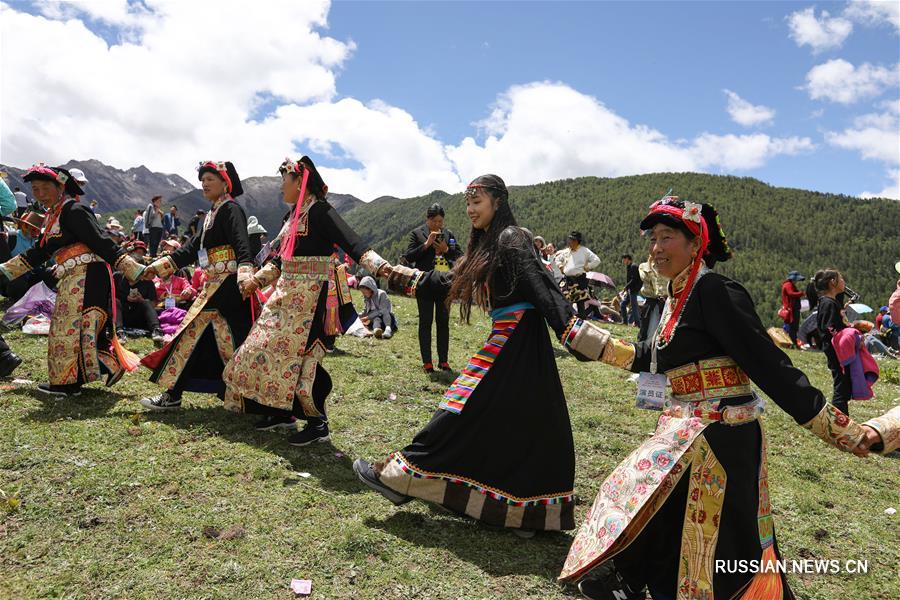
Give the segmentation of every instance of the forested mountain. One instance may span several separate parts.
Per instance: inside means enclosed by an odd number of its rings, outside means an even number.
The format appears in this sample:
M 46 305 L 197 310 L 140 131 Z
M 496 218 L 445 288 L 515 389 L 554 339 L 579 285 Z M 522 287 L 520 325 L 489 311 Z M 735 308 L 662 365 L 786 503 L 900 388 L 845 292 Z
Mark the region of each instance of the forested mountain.
M 797 269 L 809 279 L 817 268 L 832 266 L 842 270 L 850 287 L 862 294 L 862 301 L 876 308 L 886 302 L 899 276 L 892 265 L 900 259 L 900 202 L 882 199 L 864 200 L 852 197 L 771 186 L 755 179 L 690 173 L 663 173 L 615 178 L 588 177 L 510 188 L 510 202 L 518 223 L 560 246 L 569 230 L 582 230 L 586 244 L 604 260 L 601 269 L 622 284 L 625 273 L 619 256 L 630 252 L 639 261 L 649 250 L 637 227 L 649 204 L 673 188 L 673 194 L 692 201 L 712 203 L 719 211 L 722 224 L 736 256 L 730 261 L 717 266 L 717 270 L 740 281 L 752 294 L 764 323 L 774 323 L 780 302 L 780 285 L 789 270 Z M 345 215 L 346 220 L 385 257 L 394 261 L 406 247 L 408 231 L 424 222 L 425 209 L 435 201 L 445 207 L 447 224 L 464 248 L 470 229 L 461 194 L 451 195 L 437 191 L 424 196 L 359 206 Z

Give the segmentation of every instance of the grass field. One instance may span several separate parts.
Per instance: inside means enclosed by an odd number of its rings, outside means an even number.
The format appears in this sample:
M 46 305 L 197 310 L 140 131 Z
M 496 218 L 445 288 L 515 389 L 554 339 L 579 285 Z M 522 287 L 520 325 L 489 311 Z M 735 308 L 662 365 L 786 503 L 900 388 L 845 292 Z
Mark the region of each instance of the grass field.
M 72 401 L 46 401 L 34 394 L 32 385 L 0 381 L 0 508 L 0 598 L 291 598 L 290 579 L 312 579 L 315 598 L 572 598 L 578 593 L 554 582 L 571 540 L 571 533 L 543 534 L 525 541 L 506 531 L 495 531 L 416 502 L 398 509 L 357 482 L 350 467 L 354 457 L 377 458 L 404 445 L 431 416 L 450 377 L 428 376 L 419 370 L 415 301 L 400 299 L 395 304 L 402 328 L 392 340 L 343 338 L 325 362 L 336 384 L 329 403 L 333 442 L 300 449 L 288 446 L 283 435 L 253 431 L 253 418 L 225 412 L 216 398 L 189 394 L 180 413 L 147 414 L 136 400 L 157 390 L 144 371 L 128 375 L 111 390 L 99 387 Z M 886 515 L 885 508 L 900 507 L 900 460 L 875 456 L 862 461 L 826 446 L 772 405 L 765 422 L 769 437 L 770 485 L 780 546 L 786 558 L 857 559 L 868 561 L 868 574 L 790 576 L 795 593 L 804 599 L 897 598 L 900 593 L 898 515 Z M 605 475 L 654 428 L 655 414 L 634 409 L 634 389 L 626 374 L 598 364 L 584 364 L 560 353 L 558 362 L 569 405 L 577 455 L 576 491 L 583 500 L 576 515 L 581 519 Z M 6 339 L 26 360 L 15 376 L 37 382 L 46 380 L 45 340 L 12 333 Z M 451 321 L 451 363 L 458 369 L 481 344 L 489 326 L 485 318 L 467 327 Z M 895 368 L 876 385 L 876 399 L 850 405 L 854 417 L 867 418 L 886 411 L 900 395 L 900 372 Z M 791 356 L 819 388 L 830 389 L 830 378 L 822 354 L 793 352 Z M 146 352 L 152 344 L 142 339 L 128 344 L 133 351 Z M 634 329 L 615 327 L 618 334 L 633 335 Z

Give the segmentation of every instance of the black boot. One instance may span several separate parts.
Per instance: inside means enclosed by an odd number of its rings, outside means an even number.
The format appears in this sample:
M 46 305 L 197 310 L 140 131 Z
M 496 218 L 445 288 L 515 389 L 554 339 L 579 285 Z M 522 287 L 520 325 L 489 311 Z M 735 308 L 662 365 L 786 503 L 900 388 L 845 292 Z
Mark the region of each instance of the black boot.
M 11 351 L 8 350 L 0 355 L 0 377 L 9 377 L 17 367 L 21 364 L 22 360 L 20 357 Z

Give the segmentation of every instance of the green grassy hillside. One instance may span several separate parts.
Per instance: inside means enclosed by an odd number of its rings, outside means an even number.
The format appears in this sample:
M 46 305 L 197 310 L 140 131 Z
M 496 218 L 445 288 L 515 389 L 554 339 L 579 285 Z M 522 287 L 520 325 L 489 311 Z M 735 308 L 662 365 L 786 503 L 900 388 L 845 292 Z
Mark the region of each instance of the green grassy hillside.
M 724 229 L 735 252 L 735 259 L 716 268 L 744 284 L 753 296 L 765 323 L 774 323 L 780 302 L 779 286 L 788 270 L 799 270 L 809 278 L 817 268 L 832 266 L 844 272 L 849 286 L 862 294 L 862 301 L 874 307 L 885 304 L 899 277 L 892 266 L 900 259 L 900 202 L 881 199 L 863 200 L 846 196 L 770 186 L 755 179 L 688 173 L 663 173 L 615 178 L 586 177 L 511 188 L 510 200 L 519 223 L 559 245 L 569 230 L 578 229 L 584 233 L 586 244 L 605 260 L 601 268 L 619 283 L 625 275 L 619 256 L 629 252 L 637 258 L 644 256 L 648 248 L 637 227 L 649 204 L 673 187 L 673 193 L 691 201 L 711 203 L 718 209 Z M 470 230 L 461 194 L 449 195 L 439 191 L 423 196 L 357 207 L 344 216 L 351 225 L 378 250 L 393 261 L 406 246 L 407 232 L 424 221 L 424 210 L 435 201 L 445 206 L 447 225 L 464 244 Z

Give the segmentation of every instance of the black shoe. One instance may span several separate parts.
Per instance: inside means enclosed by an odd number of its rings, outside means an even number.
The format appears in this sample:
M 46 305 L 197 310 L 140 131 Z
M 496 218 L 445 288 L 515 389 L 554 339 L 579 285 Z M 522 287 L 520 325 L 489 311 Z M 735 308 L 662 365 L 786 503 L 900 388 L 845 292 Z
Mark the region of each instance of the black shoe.
M 17 355 L 10 351 L 5 351 L 0 357 L 0 377 L 9 377 L 17 367 L 22 363 L 22 359 Z
M 636 591 L 624 581 L 620 574 L 615 568 L 611 561 L 607 561 L 590 572 L 589 576 L 578 583 L 578 589 L 584 597 L 596 600 L 643 600 L 647 597 L 644 589 Z
M 296 418 L 292 416 L 291 417 L 273 416 L 267 416 L 255 424 L 254 428 L 259 431 L 268 431 L 280 429 L 296 429 Z
M 439 363 L 439 368 L 440 370 L 449 372 L 453 370 L 447 361 L 444 361 Z
M 55 384 L 38 384 L 37 391 L 45 395 L 60 399 L 79 396 L 82 394 L 81 384 L 53 385 Z
M 142 406 L 155 411 L 164 411 L 177 409 L 181 407 L 181 397 L 176 397 L 167 391 L 156 396 L 143 398 L 140 402 Z
M 321 420 L 317 422 L 308 421 L 304 429 L 297 433 L 292 435 L 287 439 L 290 445 L 302 447 L 317 442 L 325 442 L 330 440 L 329 430 L 327 425 L 327 421 Z
M 399 506 L 413 500 L 413 497 L 401 494 L 384 485 L 379 479 L 370 463 L 361 459 L 356 459 L 353 464 L 353 469 L 360 481 L 392 502 L 394 505 Z

